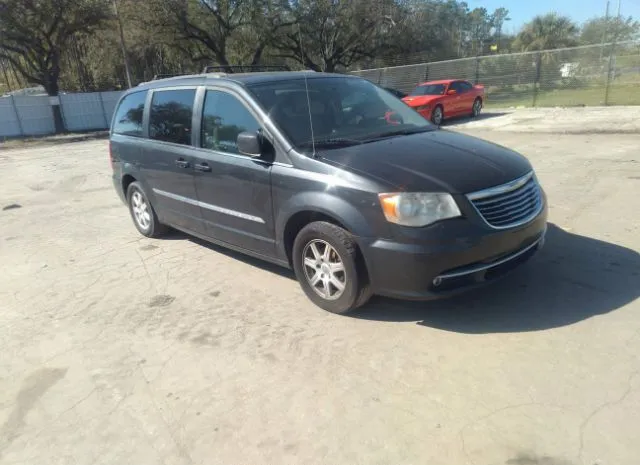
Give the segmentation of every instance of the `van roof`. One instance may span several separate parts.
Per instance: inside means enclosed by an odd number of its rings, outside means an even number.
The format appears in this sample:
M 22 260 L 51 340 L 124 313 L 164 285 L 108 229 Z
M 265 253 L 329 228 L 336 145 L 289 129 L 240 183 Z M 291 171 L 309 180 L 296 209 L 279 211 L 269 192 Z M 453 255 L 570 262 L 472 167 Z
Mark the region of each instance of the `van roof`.
M 283 72 L 272 72 L 238 73 L 229 74 L 221 73 L 210 73 L 178 76 L 155 80 L 139 84 L 137 88 L 145 88 L 149 89 L 163 87 L 189 85 L 201 85 L 221 80 L 236 82 L 244 85 L 248 85 L 265 82 L 270 82 L 308 78 L 309 79 L 333 77 L 354 77 L 348 75 L 307 71 L 285 71 Z

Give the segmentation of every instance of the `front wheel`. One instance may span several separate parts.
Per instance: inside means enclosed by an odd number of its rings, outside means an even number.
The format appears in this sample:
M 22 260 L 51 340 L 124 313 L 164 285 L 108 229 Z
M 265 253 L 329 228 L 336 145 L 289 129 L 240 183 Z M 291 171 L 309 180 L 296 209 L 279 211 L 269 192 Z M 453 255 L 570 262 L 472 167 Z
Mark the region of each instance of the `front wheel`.
M 473 104 L 472 109 L 472 117 L 476 117 L 480 115 L 482 108 L 482 101 L 480 98 L 476 98 L 476 99 Z
M 293 265 L 296 276 L 303 290 L 310 300 L 323 309 L 333 313 L 344 314 L 366 303 L 371 296 L 367 273 L 359 254 L 357 246 L 351 235 L 343 229 L 333 224 L 325 222 L 314 222 L 304 227 L 299 233 L 294 241 L 293 254 Z
M 432 123 L 436 125 L 436 126 L 440 126 L 443 122 L 444 118 L 443 108 L 439 105 L 434 108 L 431 118 Z

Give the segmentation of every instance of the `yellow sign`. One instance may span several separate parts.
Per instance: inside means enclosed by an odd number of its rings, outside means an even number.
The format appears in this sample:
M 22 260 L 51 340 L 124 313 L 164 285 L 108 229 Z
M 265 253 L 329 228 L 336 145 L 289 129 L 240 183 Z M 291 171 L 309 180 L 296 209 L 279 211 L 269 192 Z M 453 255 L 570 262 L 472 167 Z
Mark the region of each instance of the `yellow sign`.
M 496 44 L 494 44 L 490 46 L 490 50 L 495 52 L 498 51 L 498 45 Z

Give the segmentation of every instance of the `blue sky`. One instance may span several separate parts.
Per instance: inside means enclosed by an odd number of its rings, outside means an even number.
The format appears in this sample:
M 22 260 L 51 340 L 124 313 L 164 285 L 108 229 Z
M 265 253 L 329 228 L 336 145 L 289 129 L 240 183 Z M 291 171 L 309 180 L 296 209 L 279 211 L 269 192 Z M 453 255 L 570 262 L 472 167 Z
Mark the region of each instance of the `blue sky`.
M 606 0 L 466 0 L 471 9 L 478 7 L 484 7 L 491 12 L 500 6 L 509 9 L 512 20 L 505 25 L 505 32 L 514 32 L 536 15 L 554 11 L 570 17 L 576 22 L 581 23 L 595 16 L 604 16 Z M 621 15 L 626 16 L 630 15 L 640 20 L 640 0 L 621 0 Z M 611 0 L 610 11 L 615 15 L 617 11 L 618 0 Z

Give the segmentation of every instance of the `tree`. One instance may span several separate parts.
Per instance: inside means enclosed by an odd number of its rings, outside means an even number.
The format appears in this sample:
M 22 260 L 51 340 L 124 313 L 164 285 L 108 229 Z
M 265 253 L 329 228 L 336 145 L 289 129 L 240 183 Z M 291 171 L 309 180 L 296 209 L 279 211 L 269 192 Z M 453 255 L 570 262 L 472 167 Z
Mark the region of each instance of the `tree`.
M 618 17 L 597 17 L 588 21 L 583 25 L 580 36 L 580 41 L 585 45 L 615 42 L 628 41 L 636 39 L 640 36 L 640 23 L 631 17 L 626 18 Z
M 488 41 L 490 37 L 491 18 L 485 8 L 476 8 L 469 13 L 469 32 L 474 55 L 480 55 L 484 54 L 484 46 Z
M 468 45 L 469 27 L 469 11 L 466 3 L 453 0 L 442 1 L 428 0 L 411 0 L 399 13 L 402 17 L 396 40 L 396 46 L 403 57 L 409 54 L 413 54 L 412 62 L 440 60 L 464 56 Z
M 397 15 L 398 9 L 394 0 L 377 0 L 371 3 L 363 1 L 309 0 L 295 0 L 290 2 L 292 25 L 286 28 L 283 34 L 277 36 L 275 46 L 281 51 L 280 56 L 299 62 L 303 67 L 318 71 L 334 72 L 341 67 L 346 68 L 366 58 L 371 58 L 389 48 L 396 24 L 400 19 Z
M 509 16 L 509 10 L 505 8 L 501 7 L 496 9 L 492 15 L 491 21 L 494 29 L 495 41 L 498 51 L 502 51 L 502 43 L 504 22 L 512 20 Z
M 279 30 L 294 23 L 288 14 L 289 4 L 288 0 L 154 0 L 154 4 L 159 21 L 158 26 L 174 33 L 173 47 L 177 46 L 190 53 L 193 61 L 209 63 L 214 60 L 228 72 L 233 72 L 234 58 L 240 58 L 253 64 L 259 64 L 266 49 L 270 46 Z
M 90 34 L 112 16 L 108 3 L 103 0 L 0 0 L 0 58 L 9 62 L 30 82 L 42 85 L 49 96 L 57 96 L 59 92 L 59 79 L 61 71 L 61 57 L 73 38 L 85 34 Z M 57 133 L 64 130 L 59 106 L 53 105 Z
M 231 38 L 240 27 L 249 24 L 250 20 L 249 7 L 252 0 L 156 0 L 154 4 L 159 14 L 159 27 L 163 27 L 174 33 L 175 45 L 182 47 L 196 53 L 191 58 L 196 61 L 214 59 L 222 66 L 231 72 L 228 46 Z
M 274 46 L 285 29 L 295 25 L 295 18 L 293 17 L 289 0 L 260 0 L 253 3 L 251 11 L 251 24 L 238 30 L 237 34 L 231 45 L 232 52 L 239 60 L 240 64 L 260 65 L 266 53 L 274 51 Z
M 550 13 L 545 15 L 537 16 L 530 22 L 525 25 L 517 36 L 513 46 L 521 51 L 539 51 L 573 46 L 577 44 L 579 29 L 576 25 L 570 18 L 553 13 Z
M 508 10 L 500 7 L 491 14 L 484 9 L 470 10 L 467 2 L 456 0 L 116 0 L 133 83 L 149 80 L 155 76 L 198 72 L 206 65 L 219 65 L 232 73 L 232 65 L 284 64 L 317 70 L 334 71 L 363 66 L 373 67 L 443 60 L 486 53 L 488 44 L 499 42 L 499 49 L 507 49 L 512 40 L 503 35 L 503 23 L 508 20 Z M 16 88 L 15 70 L 21 67 L 23 86 L 26 81 L 42 84 L 52 96 L 61 88 L 71 91 L 89 91 L 124 88 L 127 81 L 118 24 L 113 14 L 114 0 L 0 0 L 0 80 Z

